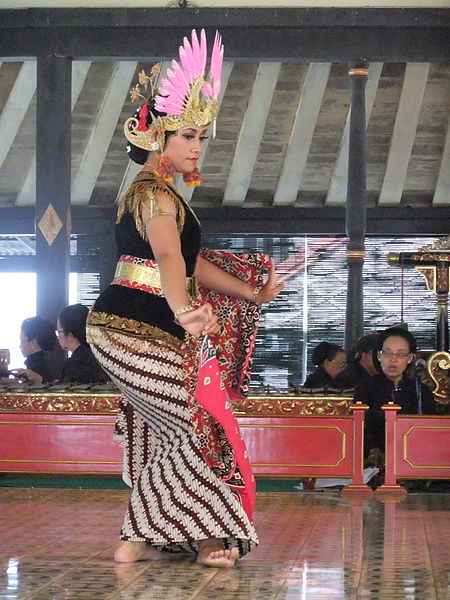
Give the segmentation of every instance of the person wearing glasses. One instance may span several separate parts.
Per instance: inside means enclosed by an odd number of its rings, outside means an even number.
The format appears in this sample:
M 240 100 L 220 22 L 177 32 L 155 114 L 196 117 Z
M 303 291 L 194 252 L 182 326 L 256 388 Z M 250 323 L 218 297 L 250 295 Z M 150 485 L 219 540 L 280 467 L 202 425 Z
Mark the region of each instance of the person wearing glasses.
M 80 383 L 84 384 L 95 383 L 104 383 L 109 381 L 109 378 L 100 366 L 93 354 L 86 340 L 86 323 L 89 309 L 80 303 L 67 306 L 61 311 L 58 318 L 56 331 L 61 348 L 70 352 L 71 354 L 64 363 L 61 377 L 59 381 L 65 383 Z
M 382 406 L 391 401 L 401 406 L 400 414 L 436 414 L 436 405 L 431 390 L 421 382 L 419 378 L 411 378 L 407 373 L 408 369 L 415 359 L 416 347 L 415 337 L 408 330 L 398 327 L 391 327 L 378 334 L 377 355 L 381 368 L 381 373 L 360 381 L 355 388 L 354 397 L 355 402 L 362 402 L 370 406 L 365 415 L 365 455 L 368 459 L 369 464 L 376 466 L 382 466 L 385 447 L 385 418 Z
M 307 377 L 303 385 L 305 388 L 317 388 L 329 386 L 332 381 L 346 366 L 346 354 L 341 346 L 323 341 L 314 348 L 312 355 L 312 362 L 317 369 Z

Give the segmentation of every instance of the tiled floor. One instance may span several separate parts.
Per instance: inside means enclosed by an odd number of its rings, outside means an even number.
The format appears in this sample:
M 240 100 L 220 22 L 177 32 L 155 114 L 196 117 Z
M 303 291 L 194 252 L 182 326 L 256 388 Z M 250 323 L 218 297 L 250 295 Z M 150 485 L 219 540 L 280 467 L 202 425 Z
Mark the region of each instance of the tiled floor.
M 404 501 L 349 500 L 334 492 L 258 493 L 256 519 L 261 545 L 231 570 L 215 570 L 197 565 L 188 557 L 125 565 L 115 564 L 111 558 L 128 493 L 120 491 L 0 488 L 0 600 L 232 600 L 283 600 L 374 599 L 450 600 L 450 494 L 410 494 Z

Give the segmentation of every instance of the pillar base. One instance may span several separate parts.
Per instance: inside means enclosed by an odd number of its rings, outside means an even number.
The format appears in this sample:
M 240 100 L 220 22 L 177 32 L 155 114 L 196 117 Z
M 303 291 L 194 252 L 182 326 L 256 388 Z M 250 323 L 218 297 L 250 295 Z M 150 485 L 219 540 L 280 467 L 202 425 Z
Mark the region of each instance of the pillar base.
M 360 496 L 363 495 L 373 495 L 373 491 L 368 485 L 364 484 L 350 484 L 342 489 L 341 494 L 346 495 L 351 495 L 356 494 Z
M 390 496 L 406 496 L 407 492 L 405 488 L 397 484 L 391 485 L 384 484 L 375 490 L 375 497 Z

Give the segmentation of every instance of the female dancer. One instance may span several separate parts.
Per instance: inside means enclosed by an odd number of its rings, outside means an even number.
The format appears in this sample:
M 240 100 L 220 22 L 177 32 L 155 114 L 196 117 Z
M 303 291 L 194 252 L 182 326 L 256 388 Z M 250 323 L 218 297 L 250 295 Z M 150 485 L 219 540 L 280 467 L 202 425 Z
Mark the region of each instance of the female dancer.
M 211 58 L 210 81 L 205 80 L 206 38 L 203 30 L 199 39 L 193 30 L 191 42 L 186 39 L 180 49 L 180 63 L 173 61 L 155 96 L 153 86 L 158 71 L 154 68 L 150 77 L 141 71 L 140 84 L 152 86 L 151 95 L 125 126 L 129 157 L 143 166 L 118 207 L 116 235 L 120 258 L 113 283 L 101 294 L 89 316 L 89 340 L 97 359 L 123 393 L 117 428 L 125 446 L 124 478 L 133 489 L 114 560 L 121 562 L 161 558 L 161 552 L 196 551 L 198 563 L 214 567 L 229 567 L 258 542 L 251 518 L 254 498 L 254 483 L 237 425 L 230 409 L 226 388 L 243 389 L 261 303 L 274 299 L 284 286 L 277 283 L 273 262 L 262 255 L 249 256 L 247 261 L 207 251 L 200 253 L 200 227 L 197 217 L 172 184 L 175 174 L 181 174 L 188 183 L 198 184 L 201 180 L 197 166 L 208 127 L 216 115 L 223 51 L 220 37 L 217 33 Z M 261 282 L 264 267 L 270 271 L 266 283 Z M 216 367 L 214 347 L 217 352 L 221 373 Z M 132 92 L 136 97 L 140 89 L 137 85 Z

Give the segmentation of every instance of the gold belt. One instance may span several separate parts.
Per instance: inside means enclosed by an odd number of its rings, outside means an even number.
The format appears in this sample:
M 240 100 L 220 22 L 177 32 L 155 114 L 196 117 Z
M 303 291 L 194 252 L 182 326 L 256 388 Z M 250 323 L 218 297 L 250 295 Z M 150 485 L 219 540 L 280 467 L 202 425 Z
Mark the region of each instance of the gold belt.
M 137 289 L 161 296 L 164 296 L 161 283 L 160 271 L 155 261 L 151 261 L 134 257 L 126 256 L 119 259 L 112 284 L 120 285 L 134 289 Z M 198 293 L 198 285 L 195 277 L 186 277 L 186 291 L 191 297 L 196 297 Z

